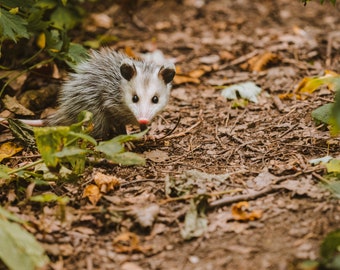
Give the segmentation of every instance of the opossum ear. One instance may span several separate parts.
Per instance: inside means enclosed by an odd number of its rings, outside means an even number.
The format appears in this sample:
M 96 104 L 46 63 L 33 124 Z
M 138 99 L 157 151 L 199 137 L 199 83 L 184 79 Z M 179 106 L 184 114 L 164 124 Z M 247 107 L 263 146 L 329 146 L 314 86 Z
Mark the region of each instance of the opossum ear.
M 175 75 L 175 66 L 172 64 L 167 64 L 162 66 L 159 71 L 159 75 L 163 80 L 165 83 L 166 84 L 170 83 L 173 79 Z
M 124 59 L 121 64 L 120 69 L 121 74 L 126 80 L 130 81 L 136 74 L 136 69 L 133 63 L 130 59 Z

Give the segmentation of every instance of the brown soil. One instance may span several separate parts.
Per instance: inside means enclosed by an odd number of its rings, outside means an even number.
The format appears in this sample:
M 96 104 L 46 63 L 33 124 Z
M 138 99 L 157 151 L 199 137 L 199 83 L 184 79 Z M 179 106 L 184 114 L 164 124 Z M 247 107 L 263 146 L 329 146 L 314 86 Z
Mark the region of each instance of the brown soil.
M 174 58 L 184 81 L 175 81 L 170 103 L 165 111 L 152 123 L 150 134 L 159 136 L 174 128 L 179 117 L 179 123 L 171 135 L 162 140 L 148 141 L 136 144 L 135 152 L 146 153 L 157 150 L 160 159 L 148 159 L 146 167 L 126 167 L 102 165 L 87 168 L 86 173 L 75 183 L 59 183 L 47 188 L 34 191 L 34 195 L 49 191 L 72 198 L 66 209 L 66 221 L 61 222 L 56 213 L 59 207 L 52 205 L 44 206 L 28 203 L 24 205 L 13 202 L 6 207 L 35 225 L 30 229 L 46 249 L 52 261 L 51 269 L 282 269 L 296 269 L 298 262 L 317 258 L 320 244 L 325 235 L 338 227 L 340 204 L 319 182 L 325 171 L 323 167 L 310 165 L 309 160 L 329 155 L 336 157 L 339 153 L 339 139 L 330 137 L 328 129 L 315 124 L 311 116 L 312 110 L 334 99 L 334 94 L 324 87 L 303 99 L 287 95 L 285 100 L 278 96 L 292 93 L 300 80 L 307 76 L 322 75 L 325 69 L 340 72 L 339 3 L 334 7 L 328 2 L 322 5 L 315 0 L 305 6 L 298 1 L 287 0 L 267 1 L 198 1 L 182 1 L 139 1 L 132 14 L 120 5 L 97 7 L 114 18 L 115 27 L 108 32 L 120 38 L 112 48 L 123 49 L 130 47 L 136 52 L 148 52 L 157 46 L 168 58 Z M 230 174 L 229 178 L 218 185 L 208 187 L 207 193 L 213 194 L 230 190 L 229 194 L 209 197 L 210 208 L 206 211 L 209 229 L 202 236 L 183 241 L 180 232 L 184 225 L 184 216 L 190 205 L 189 199 L 163 203 L 166 198 L 164 183 L 167 177 L 178 179 L 186 170 L 197 170 L 211 174 Z M 81 196 L 85 186 L 92 183 L 94 171 L 124 179 L 120 188 L 108 193 L 94 206 Z M 256 103 L 250 102 L 243 107 L 233 107 L 235 101 L 225 100 L 220 93 L 221 87 L 251 80 L 263 89 Z M 245 200 L 249 202 L 249 211 L 262 210 L 262 217 L 252 221 L 239 221 L 230 213 L 233 203 Z M 148 230 L 136 224 L 133 212 L 139 212 L 152 204 L 160 206 L 156 221 Z M 118 249 L 115 240 L 128 231 L 139 238 L 138 247 L 125 253 Z M 273 53 L 257 72 L 247 61 L 269 52 Z M 191 71 L 205 70 L 203 75 L 194 77 L 196 83 L 187 82 Z M 4 205 L 8 197 L 7 188 L 0 192 Z M 218 203 L 220 198 L 234 198 L 234 201 Z M 125 239 L 125 245 L 129 247 L 131 243 Z M 190 193 L 195 194 L 195 186 Z M 249 196 L 253 192 L 259 196 Z

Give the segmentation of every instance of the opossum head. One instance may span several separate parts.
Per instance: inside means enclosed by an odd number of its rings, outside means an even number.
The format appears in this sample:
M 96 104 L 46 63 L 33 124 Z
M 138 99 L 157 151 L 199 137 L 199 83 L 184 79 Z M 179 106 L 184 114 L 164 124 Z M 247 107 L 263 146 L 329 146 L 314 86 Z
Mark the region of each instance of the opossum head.
M 122 86 L 124 104 L 125 103 L 141 126 L 145 126 L 165 107 L 168 102 L 171 88 L 171 83 L 175 75 L 175 68 L 173 64 L 165 64 L 162 66 L 158 66 L 154 64 L 136 61 L 129 59 L 124 59 L 120 66 L 120 70 L 122 77 L 121 88 Z

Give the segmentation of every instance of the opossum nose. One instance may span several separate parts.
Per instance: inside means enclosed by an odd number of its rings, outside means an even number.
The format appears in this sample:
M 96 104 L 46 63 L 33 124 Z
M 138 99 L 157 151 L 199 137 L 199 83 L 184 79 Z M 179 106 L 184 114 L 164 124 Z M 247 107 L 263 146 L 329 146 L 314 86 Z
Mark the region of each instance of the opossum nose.
M 149 124 L 149 120 L 147 119 L 140 119 L 138 120 L 139 124 L 144 125 L 148 125 Z

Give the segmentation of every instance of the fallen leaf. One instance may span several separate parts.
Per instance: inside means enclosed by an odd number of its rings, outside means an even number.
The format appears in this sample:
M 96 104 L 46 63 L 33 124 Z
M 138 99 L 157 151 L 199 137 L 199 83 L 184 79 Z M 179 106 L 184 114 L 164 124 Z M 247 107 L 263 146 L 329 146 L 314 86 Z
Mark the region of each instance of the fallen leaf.
M 3 78 L 7 78 L 9 85 L 13 90 L 17 91 L 21 90 L 21 89 L 27 78 L 27 72 L 23 73 L 21 72 L 23 71 L 16 70 L 12 70 L 8 71 L 4 70 L 1 70 L 0 73 L 0 77 Z
M 140 246 L 140 243 L 139 238 L 136 234 L 129 232 L 124 232 L 119 235 L 113 240 L 113 244 L 115 252 L 120 253 L 124 253 L 141 252 L 143 253 L 151 249 L 149 248 Z
M 93 24 L 98 27 L 105 28 L 103 29 L 108 29 L 112 28 L 113 24 L 113 19 L 109 16 L 107 14 L 101 13 L 94 13 L 90 15 L 90 19 L 92 20 L 92 24 Z
M 101 194 L 99 189 L 97 185 L 89 184 L 91 185 L 86 186 L 83 193 L 83 198 L 88 198 L 90 202 L 94 205 L 96 205 L 100 198 L 101 198 L 102 194 Z
M 5 96 L 2 100 L 4 104 L 5 107 L 12 112 L 18 115 L 33 116 L 34 114 L 33 112 L 26 108 L 18 102 L 18 100 L 14 97 L 8 96 L 10 95 L 5 95 Z
M 321 86 L 326 84 L 328 88 L 334 91 L 336 86 L 339 82 L 340 78 L 340 75 L 332 71 L 330 71 L 326 70 L 324 76 L 312 77 L 306 77 L 301 80 L 296 88 L 295 87 L 294 93 L 307 93 L 311 94 Z
M 326 162 L 326 168 L 328 173 L 340 173 L 340 160 L 338 159 L 334 159 L 330 160 L 327 164 Z
M 143 268 L 136 264 L 131 262 L 126 262 L 122 264 L 120 268 L 122 270 L 143 270 Z
M 261 210 L 257 210 L 251 211 L 252 212 L 247 211 L 249 207 L 249 203 L 245 201 L 243 201 L 233 205 L 231 209 L 231 212 L 235 220 L 244 221 L 252 221 L 258 219 L 262 217 L 262 212 Z
M 154 162 L 163 162 L 169 159 L 168 153 L 164 151 L 158 150 L 154 150 L 150 151 L 147 151 L 143 153 L 144 157 Z
M 223 89 L 221 93 L 222 96 L 228 99 L 237 99 L 238 95 L 242 98 L 246 99 L 255 103 L 257 103 L 257 97 L 262 90 L 261 88 L 257 86 L 254 82 L 243 82 L 245 83 L 235 84 L 230 86 Z
M 156 204 L 150 204 L 145 206 L 139 207 L 137 206 L 131 210 L 130 214 L 132 214 L 135 218 L 134 222 L 135 221 L 136 222 L 144 228 L 148 228 L 152 226 L 154 222 L 157 217 L 160 210 L 160 207 Z
M 178 84 L 189 83 L 199 84 L 200 82 L 201 81 L 197 78 L 193 78 L 189 76 L 185 75 L 182 75 L 176 74 L 174 78 L 174 84 Z
M 269 63 L 277 61 L 279 59 L 278 55 L 271 52 L 266 52 L 264 53 L 256 56 L 248 60 L 248 69 L 252 71 L 260 72 L 260 71 L 264 70 Z
M 220 56 L 215 54 L 211 54 L 213 55 L 204 56 L 199 58 L 199 61 L 204 64 L 212 64 L 216 63 L 220 60 Z
M 23 148 L 19 146 L 12 142 L 7 142 L 0 145 L 0 162 L 4 159 L 12 156 L 21 151 L 22 151 Z
M 309 159 L 309 163 L 313 165 L 317 165 L 321 163 L 326 163 L 333 159 L 333 157 L 331 156 L 327 156 L 329 155 L 323 157 L 310 160 Z
M 98 172 L 96 172 L 95 174 L 94 172 L 93 178 L 95 183 L 98 187 L 101 193 L 106 193 L 115 188 L 115 187 L 120 185 L 121 179 L 120 179 L 115 176 L 106 175 L 102 173 Z
M 202 236 L 207 230 L 208 228 L 208 221 L 205 212 L 207 204 L 207 196 L 204 196 L 200 195 L 190 201 L 190 207 L 185 216 L 184 226 L 181 230 L 180 232 L 183 239 L 188 240 L 193 238 Z

